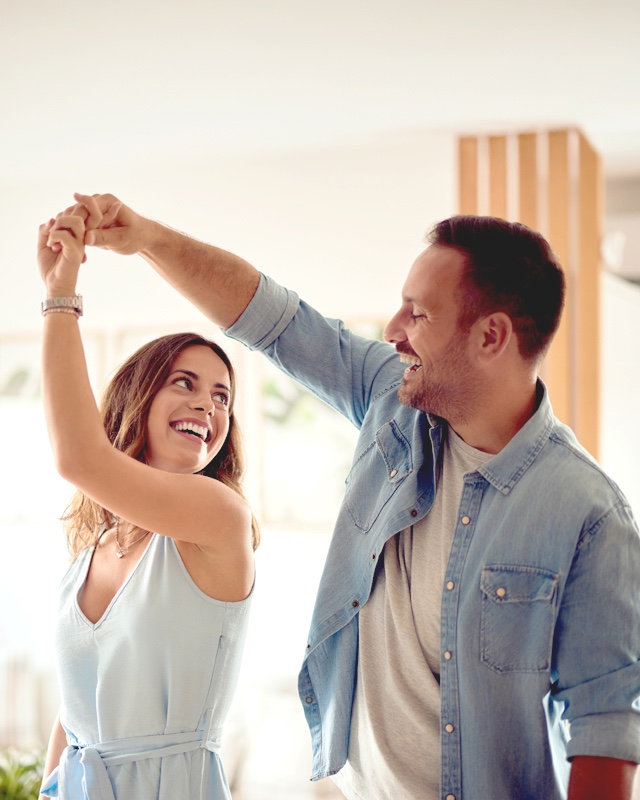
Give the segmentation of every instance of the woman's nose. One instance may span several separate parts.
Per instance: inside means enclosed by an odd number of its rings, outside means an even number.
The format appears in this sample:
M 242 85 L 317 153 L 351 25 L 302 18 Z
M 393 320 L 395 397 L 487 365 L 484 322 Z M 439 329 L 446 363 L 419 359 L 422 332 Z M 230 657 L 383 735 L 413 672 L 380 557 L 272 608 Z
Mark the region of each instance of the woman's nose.
M 193 399 L 192 404 L 193 409 L 195 410 L 204 412 L 210 415 L 214 413 L 215 405 L 211 396 L 207 393 L 204 393 Z

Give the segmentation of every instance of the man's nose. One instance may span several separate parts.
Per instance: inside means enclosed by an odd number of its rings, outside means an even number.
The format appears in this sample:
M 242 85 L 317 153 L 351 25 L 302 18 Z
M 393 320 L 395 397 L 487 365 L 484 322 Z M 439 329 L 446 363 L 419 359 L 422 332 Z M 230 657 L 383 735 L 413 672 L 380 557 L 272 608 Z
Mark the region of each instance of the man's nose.
M 406 335 L 403 327 L 400 322 L 400 310 L 392 318 L 385 327 L 383 335 L 385 340 L 386 341 L 392 344 L 396 344 L 400 342 L 406 341 Z

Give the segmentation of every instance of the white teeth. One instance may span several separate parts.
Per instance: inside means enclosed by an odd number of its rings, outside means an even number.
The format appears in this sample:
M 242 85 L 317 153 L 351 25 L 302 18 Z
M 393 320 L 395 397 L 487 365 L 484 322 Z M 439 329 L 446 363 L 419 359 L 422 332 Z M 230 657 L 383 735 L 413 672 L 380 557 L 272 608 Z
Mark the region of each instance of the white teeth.
M 422 366 L 421 361 L 417 357 L 406 354 L 401 353 L 400 358 L 401 362 L 417 366 Z
M 192 422 L 180 421 L 172 424 L 173 428 L 178 431 L 188 431 L 197 435 L 204 441 L 206 441 L 208 433 L 208 429 L 205 427 Z

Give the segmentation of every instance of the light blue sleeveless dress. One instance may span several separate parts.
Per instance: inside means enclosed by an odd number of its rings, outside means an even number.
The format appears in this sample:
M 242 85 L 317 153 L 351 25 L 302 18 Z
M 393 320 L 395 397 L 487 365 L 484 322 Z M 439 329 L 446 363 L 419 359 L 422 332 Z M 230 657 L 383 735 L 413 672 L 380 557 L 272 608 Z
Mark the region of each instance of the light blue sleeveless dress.
M 77 598 L 85 582 L 94 547 L 78 555 L 62 582 L 56 644 L 61 702 L 60 719 L 69 741 L 57 768 L 44 780 L 41 791 L 47 796 L 73 800 L 229 800 L 231 796 L 219 755 L 223 723 L 236 686 L 247 627 L 251 595 L 241 602 L 221 602 L 207 596 L 193 583 L 172 539 L 153 534 L 141 559 L 97 623 L 92 624 L 81 612 Z

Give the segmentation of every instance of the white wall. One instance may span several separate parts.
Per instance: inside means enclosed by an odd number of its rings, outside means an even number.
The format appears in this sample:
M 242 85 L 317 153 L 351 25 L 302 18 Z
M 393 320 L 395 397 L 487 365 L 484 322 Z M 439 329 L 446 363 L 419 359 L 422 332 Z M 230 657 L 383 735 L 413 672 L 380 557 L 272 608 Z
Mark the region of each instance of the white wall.
M 634 284 L 608 273 L 603 273 L 602 281 L 601 402 L 601 441 L 600 462 L 625 493 L 637 517 L 640 518 L 640 421 L 638 411 L 640 396 L 640 285 Z
M 401 282 L 430 224 L 455 210 L 454 137 L 408 132 L 321 148 L 221 159 L 185 156 L 169 163 L 86 165 L 70 173 L 43 176 L 42 181 L 2 186 L 0 225 L 4 256 L 0 263 L 0 282 L 11 290 L 11 302 L 5 305 L 0 321 L 0 332 L 39 329 L 39 303 L 42 293 L 33 255 L 36 225 L 71 202 L 73 191 L 112 192 L 137 210 L 205 240 L 233 250 L 295 288 L 330 314 L 388 317 L 399 297 Z M 190 305 L 176 297 L 139 259 L 122 259 L 96 252 L 82 271 L 81 284 L 87 310 L 83 325 L 112 327 L 123 320 L 145 324 L 194 318 Z

